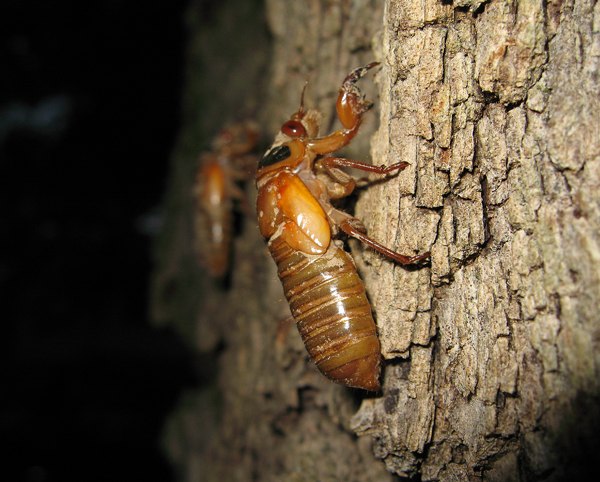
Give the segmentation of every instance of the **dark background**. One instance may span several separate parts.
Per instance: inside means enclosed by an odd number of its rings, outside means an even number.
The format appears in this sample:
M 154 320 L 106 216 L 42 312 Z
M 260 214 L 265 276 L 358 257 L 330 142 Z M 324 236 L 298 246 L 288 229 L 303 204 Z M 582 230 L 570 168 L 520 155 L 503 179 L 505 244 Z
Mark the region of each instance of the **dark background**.
M 138 480 L 173 480 L 171 470 L 160 450 L 160 433 L 166 415 L 175 406 L 181 390 L 196 383 L 188 353 L 173 334 L 152 328 L 147 317 L 148 276 L 151 270 L 150 249 L 168 169 L 168 159 L 178 127 L 184 49 L 183 0 L 155 2 L 99 1 L 94 2 L 13 0 L 2 2 L 0 9 L 0 281 L 1 305 L 0 426 L 2 459 L 0 477 L 4 480 L 53 481 Z

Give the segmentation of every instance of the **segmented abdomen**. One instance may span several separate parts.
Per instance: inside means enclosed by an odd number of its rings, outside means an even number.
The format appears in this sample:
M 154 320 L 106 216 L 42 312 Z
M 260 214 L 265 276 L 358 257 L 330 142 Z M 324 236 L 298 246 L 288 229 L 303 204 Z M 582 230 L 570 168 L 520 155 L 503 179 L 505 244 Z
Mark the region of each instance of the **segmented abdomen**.
M 307 350 L 321 372 L 333 381 L 349 386 L 374 391 L 379 390 L 380 346 L 370 306 L 365 293 L 364 286 L 349 255 L 332 242 L 324 255 L 308 255 L 292 249 L 282 238 L 277 237 L 269 242 L 269 248 L 278 268 L 278 273 L 293 315 Z

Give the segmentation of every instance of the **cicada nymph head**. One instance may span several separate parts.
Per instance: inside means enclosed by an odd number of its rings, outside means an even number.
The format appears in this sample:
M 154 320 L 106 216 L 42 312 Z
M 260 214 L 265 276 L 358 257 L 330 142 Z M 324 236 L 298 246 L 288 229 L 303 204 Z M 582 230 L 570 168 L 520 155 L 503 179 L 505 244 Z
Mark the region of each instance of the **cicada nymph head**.
M 281 128 L 281 133 L 291 139 L 298 138 L 313 138 L 318 135 L 321 118 L 321 114 L 317 111 L 313 109 L 306 110 L 304 105 L 305 93 L 309 82 L 306 82 L 302 91 L 299 109 L 291 116 L 289 120 L 284 123 Z
M 310 169 L 310 163 L 314 157 L 305 148 L 306 141 L 318 136 L 321 120 L 321 113 L 314 109 L 305 109 L 304 102 L 305 93 L 307 84 L 305 84 L 301 96 L 300 107 L 287 121 L 283 123 L 272 144 L 259 162 L 257 173 L 257 180 L 266 174 L 275 172 L 279 170 L 298 170 L 301 164 Z

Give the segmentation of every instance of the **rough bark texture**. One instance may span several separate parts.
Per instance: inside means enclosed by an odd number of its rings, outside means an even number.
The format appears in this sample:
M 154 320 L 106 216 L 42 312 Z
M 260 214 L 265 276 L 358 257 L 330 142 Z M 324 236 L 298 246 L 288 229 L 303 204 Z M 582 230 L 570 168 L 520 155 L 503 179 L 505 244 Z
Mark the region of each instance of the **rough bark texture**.
M 270 47 L 256 5 L 233 1 L 211 13 L 211 29 L 200 30 L 200 6 L 192 4 L 187 107 L 182 137 L 173 157 L 173 174 L 166 202 L 166 229 L 158 244 L 153 311 L 156 322 L 175 324 L 198 351 L 218 359 L 218 380 L 187 396 L 166 427 L 166 445 L 184 480 L 346 480 L 393 480 L 393 474 L 423 480 L 547 481 L 576 480 L 593 461 L 599 413 L 600 194 L 599 64 L 600 54 L 600 4 L 589 1 L 398 1 L 268 0 L 265 5 Z M 400 175 L 360 193 L 355 211 L 375 238 L 405 254 L 432 249 L 431 268 L 406 270 L 352 243 L 353 253 L 376 315 L 385 363 L 382 394 L 369 396 L 336 386 L 322 378 L 308 361 L 297 332 L 283 322 L 289 315 L 272 263 L 252 218 L 247 216 L 237 239 L 230 287 L 217 286 L 194 266 L 191 244 L 191 181 L 196 152 L 221 123 L 253 112 L 267 142 L 297 105 L 303 84 L 308 78 L 307 103 L 332 118 L 336 90 L 347 71 L 375 59 L 383 63 L 380 72 L 360 82 L 377 107 L 346 155 L 385 164 L 402 160 L 412 164 Z M 220 44 L 228 26 L 236 34 L 233 44 Z M 256 61 L 247 60 L 264 48 Z

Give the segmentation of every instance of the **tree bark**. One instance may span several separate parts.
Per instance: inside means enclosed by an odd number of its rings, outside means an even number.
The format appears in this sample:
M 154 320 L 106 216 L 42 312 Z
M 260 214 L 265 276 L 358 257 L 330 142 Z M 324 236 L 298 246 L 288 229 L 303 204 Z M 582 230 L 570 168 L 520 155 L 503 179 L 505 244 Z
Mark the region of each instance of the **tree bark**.
M 165 446 L 186 480 L 378 480 L 408 477 L 423 481 L 472 480 L 497 481 L 577 480 L 592 464 L 599 424 L 600 260 L 600 81 L 600 4 L 589 1 L 399 1 L 269 0 L 264 4 L 270 37 L 262 29 L 261 16 L 244 1 L 214 8 L 208 30 L 198 2 L 191 5 L 189 73 L 186 97 L 189 108 L 173 158 L 173 172 L 166 200 L 165 230 L 157 244 L 152 313 L 156 323 L 174 325 L 206 359 L 218 358 L 218 376 L 199 390 L 189 393 L 166 427 Z M 196 154 L 220 125 L 240 115 L 251 115 L 260 123 L 266 144 L 297 106 L 305 80 L 309 80 L 305 103 L 324 112 L 326 127 L 333 121 L 335 96 L 345 73 L 374 59 L 383 63 L 379 72 L 359 82 L 375 106 L 346 156 L 384 164 L 407 160 L 411 166 L 396 177 L 360 192 L 354 211 L 373 237 L 404 254 L 432 250 L 431 267 L 405 269 L 356 244 L 350 246 L 374 309 L 385 362 L 381 394 L 358 393 L 328 382 L 311 366 L 296 330 L 281 322 L 290 316 L 274 267 L 252 217 L 246 217 L 236 242 L 230 287 L 218 286 L 193 265 L 191 242 L 191 185 Z M 222 45 L 228 38 L 225 25 L 237 36 Z M 248 183 L 248 196 L 255 196 L 253 183 Z

